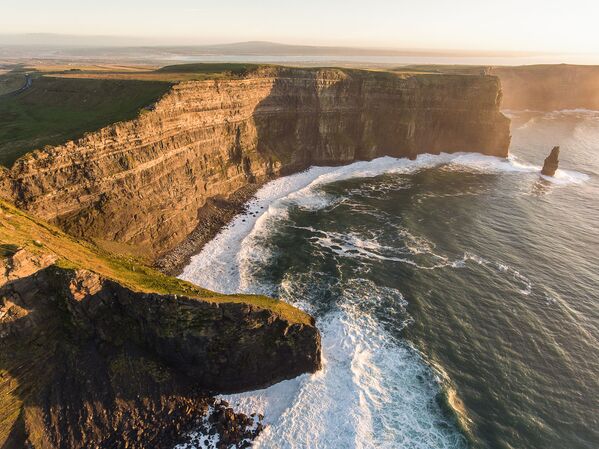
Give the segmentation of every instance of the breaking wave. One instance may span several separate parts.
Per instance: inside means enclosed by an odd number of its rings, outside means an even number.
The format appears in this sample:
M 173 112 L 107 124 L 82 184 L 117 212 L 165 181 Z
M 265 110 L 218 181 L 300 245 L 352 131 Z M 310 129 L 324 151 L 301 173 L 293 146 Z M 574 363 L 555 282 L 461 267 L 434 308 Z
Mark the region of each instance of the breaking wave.
M 244 261 L 244 255 L 254 259 L 252 246 L 244 243 L 245 239 L 265 238 L 269 231 L 264 224 L 274 217 L 285 217 L 288 209 L 291 205 L 308 209 L 323 208 L 338 200 L 324 193 L 320 188 L 324 185 L 353 178 L 363 178 L 374 177 L 384 174 L 406 174 L 443 165 L 446 170 L 466 170 L 487 173 L 511 173 L 540 174 L 541 167 L 529 164 L 512 155 L 506 159 L 472 153 L 461 153 L 449 154 L 443 153 L 439 155 L 419 155 L 416 161 L 386 157 L 364 162 L 357 162 L 343 167 L 313 167 L 303 172 L 272 181 L 259 190 L 253 200 L 248 203 L 246 212 L 239 215 L 210 242 L 204 248 L 201 253 L 193 257 L 182 273 L 181 278 L 198 284 L 206 288 L 226 293 L 234 293 L 247 288 L 252 288 L 251 283 L 242 288 L 239 267 Z M 558 170 L 554 178 L 543 177 L 558 185 L 580 184 L 588 180 L 590 176 L 576 171 Z
M 468 445 L 458 425 L 444 414 L 439 404 L 439 396 L 447 395 L 449 404 L 460 404 L 456 393 L 446 389 L 447 381 L 413 348 L 403 341 L 391 336 L 373 316 L 371 311 L 383 303 L 390 304 L 389 310 L 402 311 L 406 305 L 402 294 L 394 289 L 380 287 L 365 279 L 339 280 L 341 295 L 334 310 L 317 317 L 317 324 L 322 334 L 324 367 L 321 372 L 282 382 L 267 389 L 228 397 L 229 401 L 241 411 L 263 413 L 268 427 L 254 444 L 258 448 L 336 448 L 345 447 L 368 448 L 459 448 Z M 264 186 L 248 205 L 247 211 L 237 217 L 189 263 L 181 277 L 204 287 L 225 293 L 241 292 L 275 294 L 282 299 L 313 313 L 312 305 L 306 298 L 319 296 L 320 273 L 312 272 L 307 275 L 287 274 L 281 285 L 273 285 L 257 280 L 256 274 L 273 256 L 268 240 L 279 224 L 287 220 L 292 207 L 308 210 L 331 208 L 349 199 L 328 194 L 322 187 L 331 183 L 350 179 L 375 177 L 384 174 L 408 174 L 442 165 L 443 170 L 488 173 L 528 174 L 538 179 L 540 168 L 511 156 L 506 159 L 467 153 L 421 155 L 414 161 L 385 157 L 340 167 L 314 167 L 304 172 L 273 181 Z M 435 253 L 433 243 L 412 234 L 405 228 L 396 229 L 403 243 L 398 247 L 380 244 L 375 235 L 368 238 L 351 233 L 337 233 L 304 226 L 297 228 L 306 232 L 312 245 L 332 251 L 337 257 L 370 260 L 376 259 L 413 265 L 419 269 L 462 268 L 471 262 L 510 275 L 520 287 L 520 294 L 529 295 L 532 287 L 530 280 L 505 264 L 492 262 L 468 253 L 454 261 Z M 577 184 L 589 179 L 586 174 L 560 169 L 552 182 L 558 185 Z M 409 324 L 410 318 L 404 309 L 404 325 Z M 396 181 L 390 188 L 403 188 Z M 457 415 L 464 416 L 465 410 L 456 410 Z M 376 189 L 386 188 L 383 182 Z

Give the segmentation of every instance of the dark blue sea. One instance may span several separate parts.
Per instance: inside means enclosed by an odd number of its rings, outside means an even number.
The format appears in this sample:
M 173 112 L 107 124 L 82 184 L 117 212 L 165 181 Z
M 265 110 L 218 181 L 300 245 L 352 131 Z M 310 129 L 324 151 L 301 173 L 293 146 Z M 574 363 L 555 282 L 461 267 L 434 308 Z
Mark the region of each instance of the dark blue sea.
M 248 212 L 238 218 L 192 260 L 182 276 L 204 287 L 224 292 L 250 292 L 271 294 L 313 313 L 323 337 L 323 371 L 284 382 L 264 390 L 228 397 L 237 410 L 264 413 L 267 427 L 253 446 L 274 449 L 296 448 L 333 449 L 370 448 L 599 449 L 599 112 L 579 110 L 546 113 L 509 111 L 513 138 L 508 160 L 474 154 L 422 155 L 415 161 L 387 158 L 340 167 L 317 167 L 267 184 L 249 205 Z M 553 180 L 539 175 L 542 162 L 554 145 L 562 145 L 560 169 Z

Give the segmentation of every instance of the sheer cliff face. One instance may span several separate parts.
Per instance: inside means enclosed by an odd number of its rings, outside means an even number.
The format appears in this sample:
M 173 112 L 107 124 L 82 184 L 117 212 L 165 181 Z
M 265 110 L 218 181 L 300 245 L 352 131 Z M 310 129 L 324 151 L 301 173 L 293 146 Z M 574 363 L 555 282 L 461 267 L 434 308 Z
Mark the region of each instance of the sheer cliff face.
M 188 82 L 177 85 L 156 104 L 154 109 L 143 113 L 134 121 L 119 123 L 87 135 L 79 141 L 35 152 L 18 161 L 10 171 L 0 175 L 0 189 L 21 207 L 57 224 L 73 234 L 94 238 L 98 242 L 119 242 L 119 249 L 153 259 L 178 244 L 201 223 L 202 209 L 210 198 L 224 196 L 250 185 L 257 185 L 272 177 L 300 170 L 314 164 L 339 164 L 386 155 L 411 156 L 421 153 L 472 151 L 506 157 L 509 143 L 509 121 L 499 111 L 501 95 L 498 79 L 486 76 L 419 75 L 404 78 L 384 73 L 333 70 L 269 69 L 239 80 Z
M 208 301 L 179 296 L 134 291 L 88 270 L 61 268 L 55 255 L 37 255 L 19 248 L 12 256 L 0 258 L 0 447 L 7 449 L 36 448 L 129 448 L 172 447 L 173 438 L 193 426 L 206 414 L 209 402 L 207 392 L 228 392 L 261 388 L 320 368 L 320 337 L 313 322 L 293 322 L 275 311 L 245 303 Z

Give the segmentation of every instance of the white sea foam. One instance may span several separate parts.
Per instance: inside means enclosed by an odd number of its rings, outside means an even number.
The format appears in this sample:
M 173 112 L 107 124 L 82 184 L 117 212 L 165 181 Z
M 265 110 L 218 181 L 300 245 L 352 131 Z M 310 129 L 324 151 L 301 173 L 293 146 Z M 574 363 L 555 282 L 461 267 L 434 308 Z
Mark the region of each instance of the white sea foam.
M 219 446 L 220 440 L 220 435 L 216 432 L 216 428 L 214 424 L 210 422 L 210 416 L 214 413 L 215 409 L 213 406 L 209 406 L 207 412 L 202 419 L 201 426 L 202 430 L 198 430 L 192 431 L 186 434 L 186 441 L 175 446 L 174 449 L 215 449 Z M 261 421 L 257 414 L 253 416 L 251 425 L 245 429 L 249 432 L 255 432 Z M 242 444 L 246 443 L 250 445 L 251 441 L 249 438 L 241 441 Z
M 579 184 L 586 182 L 590 179 L 589 175 L 579 172 L 575 171 L 558 169 L 553 177 L 541 175 L 542 178 L 552 183 L 560 185 Z
M 242 242 L 252 231 L 259 220 L 263 220 L 265 216 L 272 216 L 286 214 L 286 206 L 281 200 L 304 188 L 321 176 L 331 171 L 331 167 L 313 167 L 307 171 L 278 179 L 267 184 L 258 191 L 254 199 L 249 202 L 247 211 L 239 215 L 211 241 L 205 245 L 201 253 L 193 257 L 182 273 L 181 278 L 191 281 L 210 289 L 230 293 L 239 291 L 239 275 L 237 266 L 238 254 L 242 246 Z
M 358 304 L 368 304 L 384 298 L 402 304 L 400 292 L 381 289 L 375 285 L 349 285 L 342 285 L 343 298 L 337 311 L 319 319 L 317 324 L 322 333 L 324 369 L 317 374 L 286 381 L 264 390 L 228 397 L 229 401 L 242 411 L 263 413 L 268 426 L 256 443 L 261 448 L 429 448 L 464 447 L 463 437 L 450 425 L 446 425 L 434 399 L 441 389 L 434 373 L 414 350 L 395 340 L 367 313 L 360 313 Z M 488 173 L 534 174 L 540 172 L 540 167 L 520 161 L 513 157 L 505 159 L 473 154 L 420 155 L 416 161 L 386 157 L 341 167 L 314 167 L 304 172 L 273 181 L 262 188 L 249 204 L 248 211 L 236 218 L 189 263 L 181 277 L 207 288 L 227 293 L 240 292 L 263 292 L 264 286 L 257 285 L 254 275 L 256 267 L 263 266 L 271 256 L 264 244 L 279 220 L 285 220 L 290 207 L 317 209 L 331 206 L 338 200 L 324 193 L 321 188 L 325 184 L 353 178 L 373 177 L 386 173 L 407 173 L 441 165 L 450 170 L 464 170 Z M 367 240 L 315 231 L 315 242 L 346 256 L 395 258 L 398 262 L 415 264 L 414 257 L 423 254 L 429 256 L 429 265 L 416 265 L 431 269 L 447 266 L 459 267 L 474 259 L 469 256 L 454 262 L 434 254 L 429 243 L 407 235 L 404 257 L 382 246 L 374 239 Z M 279 291 L 281 298 L 307 309 L 295 293 L 305 284 L 296 279 L 286 279 Z M 561 171 L 558 179 L 584 179 L 584 174 Z M 522 293 L 526 295 L 530 287 L 527 279 L 514 272 L 514 279 L 523 283 Z M 510 271 L 508 266 L 496 266 L 497 271 Z
M 460 170 L 467 169 L 490 173 L 510 172 L 517 173 L 537 173 L 544 179 L 548 181 L 559 185 L 578 184 L 588 181 L 590 177 L 586 174 L 576 171 L 561 169 L 557 170 L 554 177 L 544 176 L 540 174 L 542 167 L 528 163 L 519 159 L 519 158 L 511 154 L 507 159 L 486 156 L 473 153 L 463 154 L 450 161 L 450 166 L 457 166 Z
M 427 240 L 413 235 L 406 228 L 400 228 L 396 231 L 402 238 L 403 246 L 396 247 L 379 244 L 377 236 L 367 238 L 350 232 L 346 233 L 328 232 L 311 228 L 297 228 L 314 232 L 315 236 L 310 238 L 313 244 L 329 249 L 340 257 L 363 259 L 367 261 L 380 260 L 409 264 L 420 269 L 430 270 L 452 266 L 454 262 L 449 261 L 447 257 L 436 254 L 433 250 L 433 244 Z M 417 261 L 414 256 L 424 256 L 422 262 Z
M 189 441 L 176 445 L 173 449 L 212 449 L 217 447 L 220 440 L 220 437 L 217 432 L 211 435 L 208 433 L 192 432 L 186 436 Z M 213 407 L 209 407 L 207 413 L 204 417 L 202 423 L 202 427 L 208 429 L 212 427 L 211 423 L 209 421 L 209 417 L 214 411 Z
M 386 173 L 409 173 L 428 168 L 443 165 L 452 170 L 465 170 L 489 173 L 540 173 L 541 167 L 529 164 L 511 156 L 506 159 L 472 153 L 461 153 L 449 154 L 443 153 L 439 155 L 420 154 L 416 161 L 387 157 L 383 157 L 370 161 L 358 162 L 340 167 L 313 167 L 306 171 L 272 181 L 259 190 L 254 200 L 249 203 L 247 212 L 238 216 L 210 242 L 204 248 L 201 253 L 193 257 L 180 277 L 210 289 L 227 293 L 236 292 L 242 290 L 239 266 L 244 263 L 244 255 L 254 259 L 258 254 L 251 255 L 252 245 L 242 243 L 252 232 L 254 239 L 261 234 L 268 233 L 267 221 L 275 217 L 284 217 L 290 205 L 313 209 L 325 207 L 331 204 L 332 199 L 322 192 L 319 187 L 333 182 L 356 178 L 374 177 Z M 559 185 L 578 184 L 589 179 L 588 175 L 574 171 L 558 170 L 554 178 L 544 177 L 549 181 Z
M 346 285 L 340 310 L 320 320 L 318 324 L 323 337 L 323 369 L 315 375 L 301 377 L 281 383 L 264 390 L 226 397 L 232 405 L 245 412 L 258 411 L 264 414 L 267 428 L 254 444 L 259 448 L 319 448 L 448 448 L 465 447 L 464 440 L 454 428 L 444 422 L 434 396 L 439 392 L 439 380 L 414 350 L 393 340 L 383 328 L 368 314 L 356 310 L 358 302 L 373 301 L 392 294 L 398 302 L 404 301 L 398 292 L 357 281 Z
M 517 270 L 504 263 L 495 261 L 490 261 L 484 258 L 474 254 L 466 252 L 461 260 L 451 263 L 456 268 L 463 268 L 467 266 L 467 262 L 473 262 L 493 270 L 505 273 L 511 276 L 520 294 L 527 296 L 532 293 L 533 285 L 532 281 L 529 278 L 522 274 Z
M 524 114 L 544 115 L 552 117 L 560 117 L 566 115 L 570 115 L 574 114 L 594 117 L 595 116 L 599 116 L 599 111 L 590 109 L 582 108 L 576 108 L 572 109 L 565 109 L 550 111 L 546 111 L 530 109 L 520 109 L 516 110 L 508 109 L 503 109 L 501 112 L 509 118 L 513 118 L 518 116 Z

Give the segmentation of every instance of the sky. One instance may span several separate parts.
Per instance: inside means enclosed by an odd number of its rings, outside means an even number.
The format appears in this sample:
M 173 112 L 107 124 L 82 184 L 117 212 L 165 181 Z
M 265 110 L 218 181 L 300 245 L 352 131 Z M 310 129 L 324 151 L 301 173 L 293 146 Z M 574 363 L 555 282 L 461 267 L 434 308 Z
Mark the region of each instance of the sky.
M 180 44 L 208 44 L 260 40 L 296 44 L 399 48 L 445 49 L 599 54 L 599 0 L 504 0 L 493 2 L 486 0 L 308 0 L 288 2 L 281 0 L 213 0 L 209 1 L 187 0 L 33 0 L 17 1 L 3 0 L 0 5 L 0 33 L 56 33 L 78 35 L 120 36 L 123 43 Z

